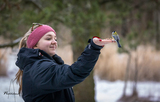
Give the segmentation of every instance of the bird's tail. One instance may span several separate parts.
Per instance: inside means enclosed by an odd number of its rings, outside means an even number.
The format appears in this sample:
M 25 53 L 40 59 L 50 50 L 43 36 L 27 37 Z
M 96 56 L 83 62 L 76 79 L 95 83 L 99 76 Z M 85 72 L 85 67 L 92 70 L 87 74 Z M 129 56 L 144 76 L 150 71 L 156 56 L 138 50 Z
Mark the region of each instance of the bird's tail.
M 120 49 L 121 47 L 121 46 L 119 42 L 119 40 L 117 40 L 117 44 Z

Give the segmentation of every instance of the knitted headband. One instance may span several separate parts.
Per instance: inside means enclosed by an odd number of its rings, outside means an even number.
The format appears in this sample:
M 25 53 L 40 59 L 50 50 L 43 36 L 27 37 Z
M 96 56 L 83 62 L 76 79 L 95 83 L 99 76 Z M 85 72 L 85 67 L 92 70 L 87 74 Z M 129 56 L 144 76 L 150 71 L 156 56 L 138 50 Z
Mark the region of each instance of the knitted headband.
M 34 30 L 33 31 L 29 36 L 27 40 L 27 47 L 29 48 L 33 48 L 38 42 L 47 32 L 52 31 L 56 34 L 55 30 L 51 27 L 47 25 L 42 25 L 38 27 Z

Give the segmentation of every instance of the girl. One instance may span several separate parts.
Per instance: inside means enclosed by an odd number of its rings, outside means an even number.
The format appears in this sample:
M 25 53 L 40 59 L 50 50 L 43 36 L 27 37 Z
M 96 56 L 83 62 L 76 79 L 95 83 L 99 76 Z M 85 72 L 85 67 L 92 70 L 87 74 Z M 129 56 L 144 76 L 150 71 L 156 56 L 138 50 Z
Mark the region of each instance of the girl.
M 105 44 L 111 43 L 116 41 L 104 39 L 102 41 L 100 38 L 96 37 L 92 38 L 87 46 L 81 55 L 75 63 L 70 66 L 65 64 L 64 63 L 62 59 L 56 54 L 57 43 L 57 39 L 55 30 L 49 26 L 47 25 L 37 24 L 33 24 L 33 26 L 24 36 L 20 42 L 18 57 L 16 63 L 16 64 L 19 68 L 19 70 L 16 75 L 16 79 L 19 84 L 20 88 L 19 89 L 19 94 L 22 93 L 22 98 L 23 98 L 25 102 L 75 102 L 74 95 L 72 88 L 75 85 L 81 82 L 89 75 L 97 61 L 101 50 Z

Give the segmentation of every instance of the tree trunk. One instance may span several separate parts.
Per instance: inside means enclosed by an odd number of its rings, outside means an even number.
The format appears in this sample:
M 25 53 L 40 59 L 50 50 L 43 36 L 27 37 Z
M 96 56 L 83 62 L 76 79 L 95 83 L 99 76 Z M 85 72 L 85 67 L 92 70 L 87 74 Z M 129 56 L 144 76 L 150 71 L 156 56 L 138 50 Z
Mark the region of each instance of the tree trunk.
M 74 86 L 73 90 L 74 89 L 75 98 L 76 102 L 95 102 L 94 97 L 95 94 L 94 89 L 94 85 L 95 87 L 94 83 L 93 74 L 93 70 L 90 75 L 81 83 L 75 86 Z
M 78 102 L 95 102 L 94 97 L 95 93 L 94 95 L 94 83 L 93 74 L 93 70 L 88 77 L 82 82 L 73 87 L 74 92 L 75 96 L 75 101 Z M 77 59 L 81 54 L 84 50 L 85 46 L 86 48 L 88 38 L 85 36 L 89 34 L 88 33 L 84 33 L 84 35 L 80 34 L 82 35 L 76 33 L 77 34 L 74 34 L 72 35 L 73 39 L 72 47 L 73 53 L 73 57 L 74 61 L 77 61 Z M 74 31 L 72 32 L 75 33 Z
M 122 98 L 123 97 L 127 96 L 126 95 L 126 93 L 127 83 L 129 75 L 128 76 L 129 72 L 129 69 L 130 65 L 129 67 L 131 59 L 131 55 L 129 51 L 129 56 L 127 65 L 126 69 L 125 78 L 124 84 L 125 83 L 124 85 Z
M 95 87 L 94 83 L 93 74 L 93 70 L 88 77 L 82 82 L 79 84 L 78 84 L 75 86 L 73 88 L 75 96 L 75 98 L 76 102 L 95 102 L 94 97 L 95 93 L 94 92 L 94 85 Z M 73 58 L 75 62 L 77 59 L 83 51 L 85 49 L 81 46 L 79 46 L 79 47 L 75 45 L 72 46 L 73 52 L 73 56 L 74 54 Z
M 121 33 L 123 37 L 125 37 L 127 33 L 128 28 L 127 27 L 127 19 L 124 17 L 122 17 L 122 29 Z
M 155 24 L 156 22 L 156 27 L 155 25 L 156 31 L 156 49 L 158 49 L 159 51 L 160 47 L 159 45 L 160 43 L 160 37 L 159 32 L 160 34 L 159 29 L 159 22 L 160 24 L 159 19 L 159 3 L 156 3 L 156 6 L 157 10 L 155 11 L 156 15 L 155 20 L 156 18 Z
M 133 91 L 132 95 L 134 96 L 138 96 L 137 90 L 137 86 L 138 74 L 138 53 L 135 58 L 135 73 L 134 78 Z

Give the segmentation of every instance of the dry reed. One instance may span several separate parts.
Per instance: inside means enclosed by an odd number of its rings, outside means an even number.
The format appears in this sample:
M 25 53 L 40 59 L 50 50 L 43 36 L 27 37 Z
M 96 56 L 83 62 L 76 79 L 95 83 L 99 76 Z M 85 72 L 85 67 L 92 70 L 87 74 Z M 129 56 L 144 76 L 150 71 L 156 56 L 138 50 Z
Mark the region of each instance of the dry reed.
M 160 52 L 156 51 L 154 47 L 150 46 L 145 46 L 142 45 L 138 46 L 136 51 L 130 51 L 131 55 L 131 61 L 129 67 L 129 76 L 128 76 L 130 80 L 134 80 L 136 63 L 137 63 L 138 74 L 137 74 L 139 82 L 140 81 L 147 81 L 145 80 L 154 81 L 160 81 Z M 125 76 L 128 59 L 128 57 L 129 57 L 127 53 L 120 53 L 122 54 L 117 53 L 117 49 L 118 49 L 116 45 L 108 44 L 110 45 L 107 45 L 102 49 L 100 57 L 95 67 L 95 75 L 97 75 L 102 79 L 106 79 L 111 81 L 120 80 L 124 80 L 124 76 Z M 137 59 L 137 60 L 134 59 L 138 58 Z

